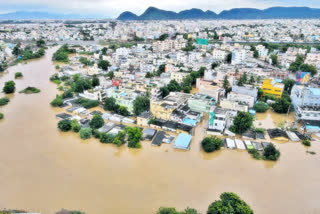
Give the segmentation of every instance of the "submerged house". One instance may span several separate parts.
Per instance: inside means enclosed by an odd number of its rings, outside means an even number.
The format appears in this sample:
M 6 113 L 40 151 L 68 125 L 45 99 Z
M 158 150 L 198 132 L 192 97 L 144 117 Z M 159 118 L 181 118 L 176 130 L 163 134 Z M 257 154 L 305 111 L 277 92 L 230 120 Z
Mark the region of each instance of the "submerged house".
M 191 142 L 192 136 L 187 134 L 179 134 L 174 144 L 174 148 L 186 150 L 188 150 L 191 148 L 189 147 Z

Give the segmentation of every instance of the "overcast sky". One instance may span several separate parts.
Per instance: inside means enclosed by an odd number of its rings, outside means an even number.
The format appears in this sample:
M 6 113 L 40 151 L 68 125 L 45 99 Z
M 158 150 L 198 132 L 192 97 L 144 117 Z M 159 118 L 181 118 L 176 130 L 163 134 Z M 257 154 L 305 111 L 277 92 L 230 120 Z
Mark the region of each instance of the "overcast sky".
M 179 11 L 192 8 L 199 8 L 205 10 L 211 10 L 218 13 L 224 10 L 234 8 L 247 7 L 263 9 L 274 6 L 305 6 L 317 8 L 320 8 L 320 0 L 9 0 L 0 0 L 0 12 L 4 13 L 24 10 L 29 11 L 39 11 L 50 12 L 65 13 L 88 14 L 97 14 L 113 18 L 117 17 L 122 11 L 131 11 L 139 15 L 144 12 L 147 7 L 152 6 L 162 9 L 168 10 Z

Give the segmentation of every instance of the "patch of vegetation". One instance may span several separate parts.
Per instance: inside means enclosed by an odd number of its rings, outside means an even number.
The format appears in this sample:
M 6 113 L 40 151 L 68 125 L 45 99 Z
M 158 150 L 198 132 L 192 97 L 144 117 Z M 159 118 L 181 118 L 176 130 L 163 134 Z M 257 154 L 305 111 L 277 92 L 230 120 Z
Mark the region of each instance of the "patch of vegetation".
M 250 206 L 246 204 L 247 203 L 242 200 L 241 200 L 239 196 L 238 196 L 234 193 L 222 193 L 220 196 L 220 200 L 214 202 L 210 205 L 208 209 L 207 214 L 223 214 L 227 213 L 234 214 L 252 214 L 254 213 Z
M 80 135 L 81 139 L 85 140 L 91 138 L 92 134 L 92 129 L 90 128 L 82 128 L 80 131 Z
M 100 114 L 95 114 L 90 122 L 90 127 L 94 129 L 98 129 L 102 127 L 104 124 L 105 123 L 104 120 Z
M 40 91 L 40 89 L 33 87 L 28 86 L 30 87 L 28 87 L 18 93 L 30 94 L 39 93 Z
M 58 128 L 60 131 L 67 132 L 71 130 L 71 120 L 64 119 L 66 120 L 62 120 L 58 122 Z
M 99 106 L 100 102 L 97 100 L 91 100 L 84 98 L 80 98 L 76 100 L 75 103 L 79 104 L 85 108 L 88 109 L 93 108 Z
M 265 149 L 264 147 L 263 158 L 266 160 L 276 161 L 280 156 L 280 151 L 276 149 L 274 145 L 271 142 Z
M 204 151 L 208 153 L 213 152 L 217 150 L 221 150 L 220 149 L 223 143 L 223 140 L 215 137 L 206 137 L 208 138 L 204 138 L 201 143 L 202 147 L 204 150 Z
M 303 139 L 302 144 L 306 146 L 311 146 L 311 142 L 308 140 L 304 140 Z
M 255 111 L 259 113 L 263 113 L 266 112 L 269 108 L 268 104 L 263 102 L 258 102 L 260 103 L 256 103 L 254 106 Z
M 55 61 L 66 63 L 69 63 L 69 59 L 68 55 L 74 53 L 76 53 L 76 50 L 74 49 L 70 49 L 66 44 L 62 46 L 53 54 L 52 60 Z
M 24 75 L 20 72 L 16 72 L 15 75 L 15 79 L 22 78 L 23 76 Z
M 316 155 L 316 152 L 312 151 L 307 151 L 305 152 L 312 155 Z
M 3 92 L 7 94 L 14 93 L 15 91 L 15 82 L 13 81 L 7 81 L 9 82 L 5 82 L 5 84 L 3 88 Z
M 141 148 L 140 140 L 142 139 L 142 134 L 141 130 L 137 127 L 130 127 L 127 129 L 128 139 L 128 147 L 133 148 Z
M 56 97 L 51 103 L 50 102 L 51 106 L 56 107 L 62 106 L 63 104 L 63 100 L 61 96 L 57 95 L 56 96 Z
M 251 128 L 253 124 L 253 120 L 254 118 L 250 113 L 246 112 L 239 112 L 235 118 L 234 119 L 234 125 L 229 129 L 233 132 L 238 134 L 242 134 Z
M 4 97 L 2 98 L 0 98 L 0 106 L 3 106 L 8 104 L 10 100 L 8 99 L 10 98 Z
M 251 154 L 252 157 L 258 160 L 260 160 L 262 157 L 258 150 L 254 149 L 248 149 L 248 153 Z
M 0 120 L 4 118 L 3 112 L 2 114 L 0 111 Z

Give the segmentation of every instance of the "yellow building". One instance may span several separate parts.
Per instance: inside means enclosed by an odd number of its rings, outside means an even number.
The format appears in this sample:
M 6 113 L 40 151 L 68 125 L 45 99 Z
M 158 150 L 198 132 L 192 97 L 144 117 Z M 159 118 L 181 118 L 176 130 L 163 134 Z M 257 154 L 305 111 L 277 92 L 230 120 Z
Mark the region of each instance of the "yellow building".
M 166 120 L 170 120 L 170 117 L 173 111 L 183 105 L 186 105 L 188 100 L 188 99 L 193 95 L 184 93 L 176 92 L 171 92 L 168 96 L 161 100 L 153 100 L 151 101 L 150 110 L 151 112 L 156 118 Z
M 282 82 L 282 80 L 274 79 L 265 79 L 261 88 L 264 92 L 264 95 L 273 95 L 277 98 L 280 98 L 282 95 L 284 87 L 284 84 L 280 82 Z

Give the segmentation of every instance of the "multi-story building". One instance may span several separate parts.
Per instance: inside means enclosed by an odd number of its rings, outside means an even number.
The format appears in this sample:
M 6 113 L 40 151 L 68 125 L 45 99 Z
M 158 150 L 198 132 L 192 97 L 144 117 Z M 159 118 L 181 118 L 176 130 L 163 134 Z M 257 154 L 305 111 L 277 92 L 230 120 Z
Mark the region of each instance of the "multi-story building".
M 204 94 L 196 94 L 192 96 L 192 97 L 188 99 L 188 106 L 191 110 L 199 112 L 209 112 L 216 103 L 214 99 L 214 98 Z
M 292 88 L 291 95 L 292 104 L 296 110 L 298 106 L 312 106 L 310 107 L 316 106 L 320 106 L 320 89 L 318 88 L 311 88 L 304 86 L 300 85 L 296 85 Z
M 188 74 L 189 73 L 177 72 L 172 72 L 171 75 L 171 80 L 174 80 L 178 82 L 178 83 L 182 83 L 184 79 Z
M 188 99 L 193 95 L 184 93 L 176 92 L 171 92 L 168 96 L 162 99 L 158 100 L 152 100 L 151 103 L 150 110 L 151 112 L 156 118 L 166 120 L 170 120 L 170 115 L 171 117 L 172 112 L 183 105 L 186 105 L 188 100 Z
M 261 88 L 264 92 L 264 95 L 268 94 L 269 95 L 273 95 L 277 98 L 280 98 L 282 95 L 284 88 L 284 84 L 280 82 L 282 82 L 282 80 L 276 79 L 265 79 Z

